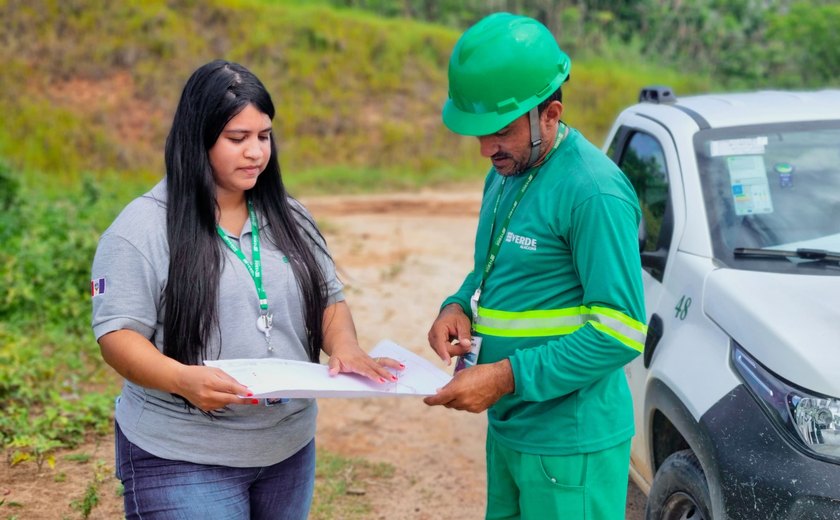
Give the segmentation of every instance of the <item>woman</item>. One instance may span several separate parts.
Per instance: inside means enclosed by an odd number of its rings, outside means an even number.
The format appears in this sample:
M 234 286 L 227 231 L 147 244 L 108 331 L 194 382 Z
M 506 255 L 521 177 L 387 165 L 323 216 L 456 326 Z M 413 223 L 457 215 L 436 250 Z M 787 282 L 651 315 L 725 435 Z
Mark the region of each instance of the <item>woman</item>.
M 381 382 L 396 378 L 384 367 L 401 368 L 395 360 L 374 361 L 359 348 L 352 319 L 324 241 L 307 211 L 284 191 L 272 129 L 274 106 L 263 84 L 244 66 L 224 61 L 213 61 L 195 71 L 184 88 L 165 146 L 166 177 L 148 193 L 130 203 L 102 236 L 93 263 L 93 328 L 105 361 L 126 379 L 115 413 L 117 475 L 123 482 L 127 518 L 192 518 L 215 519 L 275 518 L 304 519 L 308 513 L 314 485 L 316 403 L 311 398 L 271 401 L 254 399 L 248 389 L 220 370 L 202 365 L 203 359 L 280 358 L 317 362 L 321 349 L 329 355 L 330 373 L 355 372 Z

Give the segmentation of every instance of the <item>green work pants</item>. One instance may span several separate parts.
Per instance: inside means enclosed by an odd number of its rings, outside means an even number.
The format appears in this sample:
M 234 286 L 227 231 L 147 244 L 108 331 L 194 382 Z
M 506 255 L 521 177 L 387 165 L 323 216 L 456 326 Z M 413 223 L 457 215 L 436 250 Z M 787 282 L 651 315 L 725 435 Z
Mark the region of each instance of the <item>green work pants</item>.
M 507 519 L 602 520 L 624 520 L 629 468 L 630 439 L 612 448 L 596 452 L 561 456 L 543 456 L 519 452 L 500 445 L 488 430 L 486 449 L 487 467 L 487 503 L 486 518 L 496 520 Z

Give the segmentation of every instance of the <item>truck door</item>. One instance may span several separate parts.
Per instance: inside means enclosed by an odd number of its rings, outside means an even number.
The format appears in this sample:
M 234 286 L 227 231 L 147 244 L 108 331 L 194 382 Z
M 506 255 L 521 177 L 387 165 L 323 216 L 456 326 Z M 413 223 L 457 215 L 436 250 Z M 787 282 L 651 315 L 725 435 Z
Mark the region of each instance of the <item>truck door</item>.
M 674 233 L 674 207 L 672 193 L 681 193 L 681 185 L 676 151 L 671 136 L 662 126 L 649 119 L 631 116 L 615 133 L 606 152 L 619 166 L 632 183 L 637 193 L 642 211 L 642 222 L 640 226 L 640 252 L 642 259 L 644 291 L 648 325 L 649 329 L 644 353 L 625 367 L 626 373 L 633 397 L 636 434 L 632 440 L 631 457 L 631 471 L 650 485 L 653 478 L 652 458 L 650 452 L 651 443 L 647 436 L 644 413 L 644 395 L 648 368 L 664 331 L 664 324 L 668 317 L 661 308 L 665 284 L 668 280 Z

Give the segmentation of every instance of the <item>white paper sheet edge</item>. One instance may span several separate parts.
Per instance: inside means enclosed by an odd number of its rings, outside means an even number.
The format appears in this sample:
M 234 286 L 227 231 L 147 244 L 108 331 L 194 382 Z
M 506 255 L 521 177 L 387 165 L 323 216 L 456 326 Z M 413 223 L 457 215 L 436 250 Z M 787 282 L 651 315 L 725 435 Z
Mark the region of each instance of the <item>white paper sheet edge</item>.
M 406 365 L 403 371 L 391 370 L 400 379 L 396 382 L 377 383 L 357 374 L 342 374 L 330 376 L 326 365 L 298 361 L 277 359 L 248 359 L 206 360 L 205 365 L 220 368 L 253 392 L 255 398 L 303 398 L 334 397 L 347 398 L 370 397 L 419 396 L 432 395 L 451 380 L 452 376 L 444 372 L 425 359 L 389 340 L 383 339 L 368 354 L 373 357 L 391 357 Z

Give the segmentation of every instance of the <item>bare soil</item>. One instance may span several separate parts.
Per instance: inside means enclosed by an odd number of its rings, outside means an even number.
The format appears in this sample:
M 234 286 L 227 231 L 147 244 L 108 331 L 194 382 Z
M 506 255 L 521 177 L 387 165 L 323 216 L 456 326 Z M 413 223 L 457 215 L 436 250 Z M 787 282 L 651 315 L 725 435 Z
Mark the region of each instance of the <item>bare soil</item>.
M 354 197 L 322 197 L 303 199 L 322 227 L 338 267 L 363 347 L 372 348 L 380 339 L 389 338 L 449 370 L 432 354 L 425 336 L 443 298 L 454 291 L 470 268 L 474 234 L 481 187 L 469 186 L 445 192 L 427 192 Z M 486 416 L 428 407 L 418 398 L 376 398 L 368 399 L 321 399 L 317 441 L 318 449 L 393 465 L 394 477 L 355 483 L 350 492 L 360 496 L 371 506 L 371 519 L 481 519 L 484 513 L 485 477 L 484 449 Z M 113 438 L 91 442 L 72 452 L 92 455 L 88 463 L 75 462 L 60 454 L 55 469 L 28 463 L 11 467 L 0 463 L 0 509 L 1 518 L 40 519 L 82 518 L 80 511 L 70 504 L 82 500 L 87 487 L 99 477 L 99 504 L 92 510 L 89 519 L 122 518 L 122 503 L 113 474 Z M 631 482 L 626 519 L 643 519 L 644 497 Z

